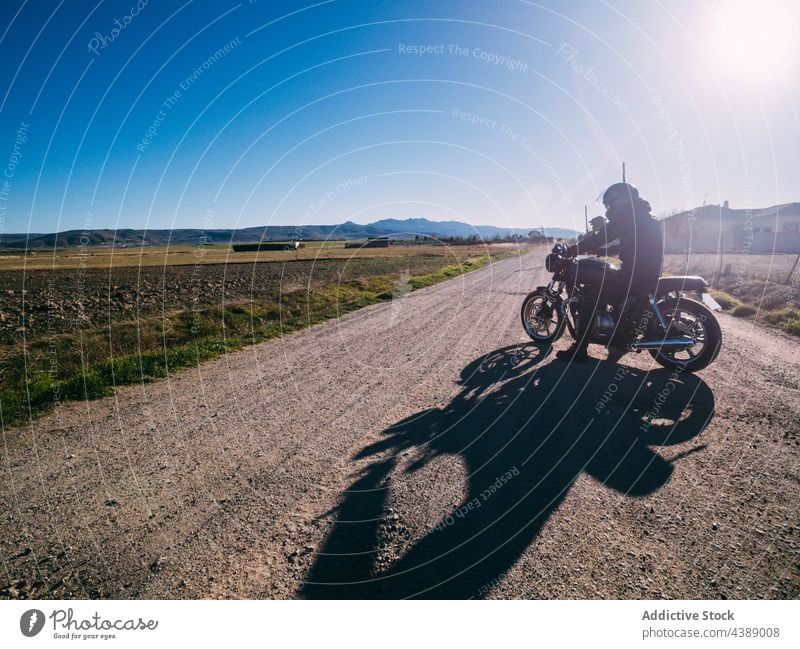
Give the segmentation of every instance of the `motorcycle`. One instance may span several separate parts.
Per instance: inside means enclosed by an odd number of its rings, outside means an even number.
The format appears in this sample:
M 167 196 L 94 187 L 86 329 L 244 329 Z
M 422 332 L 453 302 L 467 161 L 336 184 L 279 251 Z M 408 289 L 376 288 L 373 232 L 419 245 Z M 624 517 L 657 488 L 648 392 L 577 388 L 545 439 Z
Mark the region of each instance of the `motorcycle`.
M 659 364 L 667 368 L 693 372 L 703 369 L 716 359 L 722 345 L 722 332 L 713 311 L 721 308 L 709 293 L 709 284 L 699 276 L 660 277 L 654 295 L 630 295 L 619 305 L 599 305 L 588 333 L 589 342 L 618 348 L 626 352 L 647 350 Z M 618 272 L 618 268 L 609 262 L 595 257 L 568 257 L 566 244 L 558 243 L 546 258 L 545 269 L 554 275 L 548 285 L 539 287 L 527 296 L 522 304 L 521 315 L 523 327 L 532 340 L 544 344 L 552 344 L 567 330 L 575 339 L 582 297 L 590 283 L 602 280 L 605 273 Z M 700 301 L 687 297 L 686 292 L 699 295 Z

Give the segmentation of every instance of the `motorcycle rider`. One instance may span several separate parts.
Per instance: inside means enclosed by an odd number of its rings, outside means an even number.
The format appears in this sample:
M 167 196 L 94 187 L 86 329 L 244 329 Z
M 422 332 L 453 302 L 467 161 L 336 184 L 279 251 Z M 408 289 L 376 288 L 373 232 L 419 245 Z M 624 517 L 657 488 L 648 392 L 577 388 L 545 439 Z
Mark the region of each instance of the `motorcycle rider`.
M 663 257 L 663 237 L 661 224 L 652 217 L 650 204 L 640 197 L 638 190 L 634 185 L 622 182 L 613 184 L 604 192 L 602 200 L 606 210 L 607 223 L 568 248 L 567 254 L 571 257 L 604 249 L 609 250 L 616 239 L 620 240 L 618 246 L 614 246 L 622 263 L 619 271 L 610 271 L 592 279 L 580 302 L 575 343 L 567 350 L 556 353 L 557 358 L 582 362 L 587 361 L 588 333 L 597 310 L 607 304 L 620 305 L 629 294 L 645 295 L 653 293 L 661 272 Z M 626 327 L 620 317 L 616 327 Z

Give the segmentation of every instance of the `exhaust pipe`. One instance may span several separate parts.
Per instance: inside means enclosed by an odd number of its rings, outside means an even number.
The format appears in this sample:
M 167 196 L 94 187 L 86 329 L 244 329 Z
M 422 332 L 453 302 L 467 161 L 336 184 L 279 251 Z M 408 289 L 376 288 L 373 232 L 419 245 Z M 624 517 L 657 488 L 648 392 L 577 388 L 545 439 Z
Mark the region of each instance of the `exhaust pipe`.
M 631 350 L 657 349 L 664 348 L 674 348 L 689 347 L 693 346 L 696 342 L 694 338 L 687 336 L 681 336 L 676 338 L 670 338 L 659 340 L 649 340 L 631 343 Z

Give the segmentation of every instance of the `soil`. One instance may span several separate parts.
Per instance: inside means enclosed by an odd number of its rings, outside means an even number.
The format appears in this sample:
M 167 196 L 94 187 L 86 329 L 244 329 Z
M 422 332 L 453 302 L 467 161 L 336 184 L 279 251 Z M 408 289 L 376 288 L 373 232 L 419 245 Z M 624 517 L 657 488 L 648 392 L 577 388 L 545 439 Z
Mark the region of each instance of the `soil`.
M 694 376 L 661 369 L 648 354 L 628 354 L 614 362 L 601 347 L 589 347 L 597 362 L 570 365 L 526 340 L 518 318 L 523 296 L 547 279 L 539 252 L 500 262 L 452 280 L 220 358 L 156 383 L 117 389 L 114 396 L 97 401 L 66 404 L 28 426 L 2 431 L 4 488 L 0 494 L 0 596 L 8 598 L 617 598 L 784 599 L 800 597 L 798 510 L 800 487 L 800 398 L 797 339 L 720 313 L 724 344 L 716 363 Z

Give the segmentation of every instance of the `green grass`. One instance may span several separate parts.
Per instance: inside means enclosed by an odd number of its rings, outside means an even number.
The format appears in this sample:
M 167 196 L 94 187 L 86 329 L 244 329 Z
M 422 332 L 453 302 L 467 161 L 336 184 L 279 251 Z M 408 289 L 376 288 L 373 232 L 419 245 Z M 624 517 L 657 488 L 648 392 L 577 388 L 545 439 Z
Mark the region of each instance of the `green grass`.
M 104 328 L 65 333 L 33 341 L 22 351 L 14 351 L 4 356 L 0 365 L 0 416 L 4 427 L 42 414 L 61 402 L 99 398 L 110 394 L 113 387 L 151 382 L 229 352 L 316 324 L 362 307 L 392 298 L 398 277 L 392 275 L 379 275 L 372 277 L 364 277 L 282 294 L 275 299 L 228 304 L 223 308 L 203 308 L 129 321 L 112 323 Z M 411 277 L 407 280 L 412 289 L 422 288 L 484 266 L 492 260 L 488 255 L 466 259 L 463 263 L 446 266 L 434 272 Z
M 411 278 L 409 282 L 414 289 L 422 288 L 440 282 L 481 267 L 489 263 L 491 257 L 485 256 L 471 258 L 466 260 L 462 263 L 449 265 L 435 272 Z

